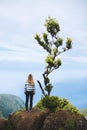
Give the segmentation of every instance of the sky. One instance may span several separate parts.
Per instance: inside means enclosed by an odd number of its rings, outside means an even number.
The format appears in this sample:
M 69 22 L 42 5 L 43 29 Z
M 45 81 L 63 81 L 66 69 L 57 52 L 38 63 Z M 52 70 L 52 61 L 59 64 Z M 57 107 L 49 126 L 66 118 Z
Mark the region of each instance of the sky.
M 24 85 L 27 79 L 28 73 L 32 73 L 34 78 L 36 90 L 36 94 L 34 97 L 34 105 L 41 99 L 42 95 L 41 91 L 37 82 L 38 78 L 43 85 L 43 80 L 42 73 L 44 72 L 45 64 L 45 59 L 48 53 L 40 47 L 34 37 L 36 33 L 40 34 L 46 31 L 44 24 L 46 19 L 50 16 L 58 21 L 60 28 L 59 36 L 61 36 L 65 41 L 67 37 L 71 37 L 73 42 L 72 49 L 58 56 L 60 57 L 62 62 L 62 66 L 58 69 L 51 73 L 50 78 L 53 85 L 54 86 L 51 95 L 55 95 L 61 98 L 67 98 L 72 104 L 78 108 L 82 108 L 87 107 L 87 51 L 87 40 L 86 42 L 87 36 L 87 0 L 31 0 L 33 1 L 25 0 L 14 0 L 16 1 L 8 0 L 0 0 L 0 94 L 4 93 L 9 94 L 13 94 L 20 97 L 25 101 L 24 89 Z

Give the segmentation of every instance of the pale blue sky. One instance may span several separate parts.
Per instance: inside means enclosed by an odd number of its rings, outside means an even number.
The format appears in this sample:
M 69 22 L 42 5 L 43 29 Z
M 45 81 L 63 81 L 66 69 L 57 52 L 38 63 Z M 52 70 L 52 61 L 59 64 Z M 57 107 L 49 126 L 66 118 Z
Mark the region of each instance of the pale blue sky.
M 62 61 L 62 65 L 57 71 L 53 72 L 50 76 L 52 82 L 55 87 L 54 88 L 52 94 L 58 96 L 67 98 L 72 103 L 76 106 L 80 108 L 81 107 L 87 107 L 87 84 L 87 39 L 86 41 L 87 35 L 87 1 L 85 0 L 31 0 L 33 1 L 25 0 L 14 0 L 16 1 L 8 0 L 0 0 L 0 82 L 0 93 L 7 93 L 14 94 L 21 97 L 23 100 L 24 98 L 23 89 L 25 81 L 26 81 L 28 73 L 32 73 L 34 76 L 37 92 L 35 96 L 35 102 L 40 99 L 41 95 L 41 93 L 38 85 L 36 81 L 38 79 L 40 79 L 43 83 L 42 75 L 45 65 L 44 60 L 46 56 L 47 53 L 38 45 L 34 38 L 35 34 L 38 33 L 40 34 L 45 31 L 44 23 L 48 16 L 50 16 L 57 19 L 59 23 L 60 27 L 61 30 L 59 35 L 65 40 L 63 41 L 65 41 L 67 37 L 71 37 L 73 41 L 73 48 L 69 51 L 61 55 L 60 56 L 60 57 Z

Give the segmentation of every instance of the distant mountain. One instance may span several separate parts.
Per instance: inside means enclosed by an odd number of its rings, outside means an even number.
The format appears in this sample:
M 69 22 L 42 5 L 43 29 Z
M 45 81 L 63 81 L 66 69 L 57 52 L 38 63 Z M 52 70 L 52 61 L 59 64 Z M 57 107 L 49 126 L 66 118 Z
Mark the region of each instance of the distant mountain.
M 82 108 L 84 109 L 80 109 L 80 112 L 86 116 L 87 116 L 87 108 Z
M 14 95 L 6 94 L 0 94 L 0 117 L 2 117 L 7 118 L 9 114 L 15 112 L 16 111 L 24 108 L 24 103 L 22 99 Z

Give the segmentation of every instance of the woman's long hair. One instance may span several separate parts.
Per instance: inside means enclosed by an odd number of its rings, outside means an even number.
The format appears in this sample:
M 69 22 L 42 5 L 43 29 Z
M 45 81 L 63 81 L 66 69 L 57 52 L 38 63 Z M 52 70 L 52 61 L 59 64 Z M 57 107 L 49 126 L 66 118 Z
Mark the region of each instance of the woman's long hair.
M 29 73 L 27 82 L 32 85 L 34 85 L 34 82 L 32 74 L 30 74 Z

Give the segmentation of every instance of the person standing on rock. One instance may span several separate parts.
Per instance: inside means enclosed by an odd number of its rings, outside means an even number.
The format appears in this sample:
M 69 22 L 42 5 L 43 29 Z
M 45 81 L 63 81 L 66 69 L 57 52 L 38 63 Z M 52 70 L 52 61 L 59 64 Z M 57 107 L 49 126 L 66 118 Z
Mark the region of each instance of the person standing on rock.
M 26 108 L 26 112 L 31 111 L 32 110 L 33 102 L 33 96 L 35 93 L 35 86 L 32 74 L 30 74 L 29 73 L 28 78 L 25 84 L 24 92 L 26 96 L 25 106 Z M 28 103 L 29 102 L 30 102 L 29 106 L 29 110 L 28 107 Z M 29 100 L 30 100 L 30 101 L 29 101 Z

